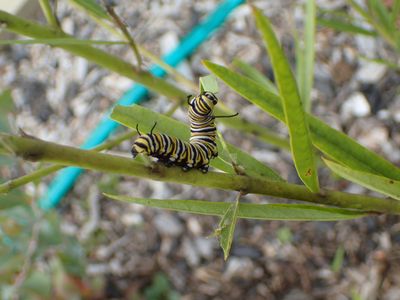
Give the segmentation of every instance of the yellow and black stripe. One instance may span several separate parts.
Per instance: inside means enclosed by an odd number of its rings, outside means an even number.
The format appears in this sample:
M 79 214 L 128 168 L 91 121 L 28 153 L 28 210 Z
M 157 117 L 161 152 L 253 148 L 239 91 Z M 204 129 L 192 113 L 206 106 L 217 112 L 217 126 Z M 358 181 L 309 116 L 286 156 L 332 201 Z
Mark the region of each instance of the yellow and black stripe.
M 208 91 L 195 97 L 188 99 L 189 109 L 188 113 L 190 121 L 191 137 L 189 142 L 183 141 L 174 137 L 159 133 L 153 133 L 154 126 L 149 134 L 140 134 L 133 144 L 131 152 L 134 158 L 138 154 L 145 154 L 156 158 L 168 166 L 175 165 L 181 166 L 184 171 L 194 168 L 200 169 L 202 172 L 207 173 L 210 160 L 218 155 L 216 140 L 216 129 L 214 120 L 213 109 L 218 101 L 217 97 Z

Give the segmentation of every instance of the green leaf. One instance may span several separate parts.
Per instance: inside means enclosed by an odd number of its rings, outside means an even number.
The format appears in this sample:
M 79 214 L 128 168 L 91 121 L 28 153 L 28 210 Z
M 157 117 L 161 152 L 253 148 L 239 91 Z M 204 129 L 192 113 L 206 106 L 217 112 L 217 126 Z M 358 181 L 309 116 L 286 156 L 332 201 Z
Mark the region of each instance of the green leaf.
M 393 179 L 400 180 L 400 169 L 395 166 L 380 156 L 359 144 L 343 133 L 330 127 L 319 119 L 311 115 L 307 115 L 311 133 L 312 142 L 319 150 L 331 158 L 353 169 L 358 169 L 358 170 L 385 176 Z M 263 86 L 244 76 L 236 73 L 222 66 L 206 61 L 205 66 L 234 90 L 252 103 L 258 106 L 263 110 L 279 120 L 285 123 L 282 107 L 278 96 L 269 92 Z
M 94 16 L 102 19 L 106 19 L 108 20 L 110 19 L 107 13 L 103 7 L 98 4 L 97 4 L 95 0 L 70 0 L 70 2 L 82 8 Z
M 224 254 L 224 258 L 226 261 L 229 255 L 233 239 L 235 227 L 237 222 L 238 214 L 239 200 L 239 196 L 236 201 L 228 206 L 228 208 L 222 217 L 220 221 L 218 229 L 216 231 L 217 236 L 219 237 L 220 245 L 223 250 Z
M 258 70 L 254 67 L 241 60 L 237 59 L 234 59 L 233 63 L 232 61 L 232 66 L 236 69 L 237 69 L 244 75 L 252 79 L 260 84 L 265 85 L 263 86 L 271 92 L 271 93 L 278 94 L 277 88 L 276 87 L 273 82 Z
M 9 132 L 11 131 L 8 118 L 8 114 L 13 112 L 15 108 L 13 102 L 11 91 L 12 90 L 8 89 L 3 91 L 0 95 L 0 131 L 5 132 Z
M 390 22 L 391 18 L 390 14 L 385 6 L 382 2 L 381 0 L 370 0 L 368 1 L 369 5 L 369 11 L 375 18 L 378 22 L 385 30 L 388 34 L 389 34 L 393 33 L 396 29 L 396 27 Z
M 68 45 L 122 45 L 129 44 L 124 41 L 113 41 L 91 40 L 84 40 L 72 38 L 58 38 L 50 39 L 43 38 L 45 39 L 38 39 L 16 40 L 0 40 L 0 45 L 4 45 L 27 44 L 46 44 L 55 46 Z
M 252 219 L 269 220 L 316 221 L 329 221 L 353 219 L 365 216 L 368 214 L 359 211 L 314 205 L 294 204 L 261 204 L 239 203 L 237 215 L 238 218 Z M 196 200 L 173 200 L 151 199 L 131 197 L 120 195 L 114 195 L 104 194 L 109 198 L 122 201 L 144 205 L 150 207 L 162 208 L 175 211 L 205 215 L 222 216 L 225 214 L 231 204 L 224 202 L 215 202 Z
M 268 144 L 273 145 L 286 150 L 290 150 L 289 141 L 283 137 L 278 135 L 271 130 L 264 128 L 259 125 L 252 123 L 240 118 L 224 118 L 219 121 L 231 128 L 236 129 L 248 134 L 255 136 L 260 140 L 265 142 Z
M 187 125 L 170 118 L 154 112 L 141 106 L 134 105 L 129 107 L 123 106 L 116 106 L 111 114 L 111 118 L 123 125 L 133 129 L 139 124 L 139 130 L 142 132 L 149 132 L 154 123 L 157 122 L 156 131 L 165 133 L 183 140 L 189 140 L 190 134 L 190 130 Z M 274 171 L 258 161 L 248 154 L 233 146 L 228 144 L 228 148 L 230 152 L 236 155 L 238 163 L 243 166 L 249 175 L 262 176 L 275 180 L 283 181 Z M 220 156 L 210 162 L 212 166 L 229 173 L 234 173 L 234 171 L 227 156 L 222 153 Z M 217 141 L 218 148 L 222 149 L 220 142 Z
M 326 165 L 334 172 L 338 175 L 348 180 L 359 184 L 370 189 L 381 193 L 396 199 L 400 201 L 400 181 L 394 180 L 389 178 L 376 175 L 356 170 L 351 169 L 338 164 L 326 159 L 323 159 Z
M 200 77 L 199 82 L 200 88 L 200 92 L 208 91 L 215 94 L 219 92 L 218 84 L 214 75 L 207 75 L 209 76 Z
M 337 31 L 341 32 L 345 32 L 364 35 L 369 36 L 375 36 L 377 35 L 375 31 L 372 31 L 361 27 L 354 24 L 341 19 L 329 17 L 323 18 L 323 17 L 317 19 L 318 24 L 325 27 L 331 28 Z
M 257 26 L 261 33 L 272 64 L 276 81 L 281 97 L 283 105 L 286 122 L 289 132 L 291 149 L 294 162 L 298 175 L 310 191 L 315 192 L 319 191 L 318 177 L 315 158 L 314 151 L 309 133 L 308 125 L 301 101 L 296 82 L 287 59 L 273 31 L 269 21 L 257 8 L 253 7 L 253 13 L 255 17 Z
M 9 193 L 4 195 L 0 194 L 0 210 L 3 210 L 11 208 L 20 205 L 27 205 L 28 203 L 28 197 L 23 193 L 19 190 L 14 190 Z
M 332 271 L 336 273 L 339 272 L 343 265 L 343 264 L 345 253 L 344 247 L 341 244 L 337 249 L 333 260 L 331 266 Z
M 284 226 L 286 227 L 279 228 L 277 231 L 277 237 L 282 244 L 287 244 L 291 243 L 293 239 L 293 235 L 290 229 L 291 228 Z
M 38 299 L 47 299 L 51 296 L 52 282 L 52 277 L 50 272 L 35 271 L 31 273 L 30 272 L 29 276 L 23 284 L 22 286 L 26 299 L 32 297 Z
M 310 112 L 311 108 L 311 92 L 313 84 L 314 78 L 315 40 L 315 25 L 316 13 L 315 0 L 307 0 L 306 5 L 306 9 L 304 29 L 304 44 L 299 41 L 296 43 L 299 49 L 297 52 L 301 55 L 301 59 L 302 63 L 298 66 L 297 71 L 297 78 L 301 97 L 305 111 Z

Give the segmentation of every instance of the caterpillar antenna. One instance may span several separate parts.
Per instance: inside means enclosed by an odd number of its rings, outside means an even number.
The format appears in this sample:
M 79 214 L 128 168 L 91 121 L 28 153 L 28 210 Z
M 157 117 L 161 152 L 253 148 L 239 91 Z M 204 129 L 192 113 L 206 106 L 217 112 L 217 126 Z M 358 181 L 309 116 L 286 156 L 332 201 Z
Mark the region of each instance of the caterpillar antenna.
M 150 132 L 150 134 L 153 134 L 153 131 L 157 124 L 157 122 L 155 122 Z
M 220 116 L 214 116 L 214 119 L 221 118 L 227 118 L 234 117 L 239 115 L 239 113 L 236 113 L 232 115 Z
M 139 135 L 142 135 L 138 127 L 138 123 L 137 122 L 136 129 Z

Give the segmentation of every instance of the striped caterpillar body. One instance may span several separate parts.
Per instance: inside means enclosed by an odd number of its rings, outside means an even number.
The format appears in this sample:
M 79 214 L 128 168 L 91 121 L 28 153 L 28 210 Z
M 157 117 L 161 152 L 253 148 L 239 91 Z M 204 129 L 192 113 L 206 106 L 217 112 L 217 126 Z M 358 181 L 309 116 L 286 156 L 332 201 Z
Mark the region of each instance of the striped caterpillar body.
M 131 151 L 134 158 L 138 154 L 143 154 L 154 157 L 168 166 L 176 165 L 181 166 L 185 172 L 193 168 L 199 169 L 204 173 L 208 173 L 209 164 L 210 160 L 218 155 L 216 141 L 216 129 L 214 120 L 213 109 L 218 101 L 217 97 L 213 94 L 209 92 L 204 92 L 198 96 L 188 99 L 189 109 L 188 113 L 190 121 L 191 135 L 189 142 L 183 141 L 174 137 L 159 133 L 153 133 L 153 129 L 147 134 L 141 134 L 138 130 L 139 136 L 135 141 Z

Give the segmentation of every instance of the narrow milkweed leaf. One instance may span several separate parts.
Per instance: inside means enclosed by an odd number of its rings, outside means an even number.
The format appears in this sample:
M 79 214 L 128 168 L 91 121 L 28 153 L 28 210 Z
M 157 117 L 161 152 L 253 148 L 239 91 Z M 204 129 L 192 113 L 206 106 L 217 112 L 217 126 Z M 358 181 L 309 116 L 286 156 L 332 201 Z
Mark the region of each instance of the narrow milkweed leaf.
M 332 221 L 352 219 L 367 216 L 366 212 L 315 205 L 297 204 L 262 204 L 242 203 L 238 204 L 237 217 L 247 219 L 272 220 L 312 221 Z M 144 205 L 150 207 L 165 209 L 182 212 L 205 215 L 219 216 L 223 216 L 231 204 L 226 202 L 216 202 L 197 200 L 174 200 L 152 199 L 131 197 L 122 195 L 116 195 L 104 194 L 109 198 L 122 201 Z
M 400 201 L 400 181 L 394 180 L 389 178 L 368 173 L 352 169 L 346 167 L 331 161 L 327 159 L 323 159 L 325 163 L 333 172 L 342 177 L 348 180 L 359 184 L 367 188 L 386 195 L 396 199 Z
M 353 23 L 350 23 L 344 20 L 336 18 L 335 18 L 322 17 L 317 19 L 318 24 L 322 26 L 330 28 L 341 32 L 345 32 L 364 35 L 369 36 L 376 36 L 377 34 L 375 31 L 369 30 L 362 27 L 358 26 Z
M 375 153 L 361 145 L 345 134 L 337 130 L 332 128 L 319 119 L 311 115 L 307 115 L 311 133 L 312 142 L 318 149 L 329 157 L 351 168 L 391 178 L 391 179 L 400 180 L 400 169 L 395 166 L 391 163 Z M 269 92 L 263 86 L 244 76 L 234 72 L 225 67 L 213 63 L 205 60 L 204 65 L 213 73 L 239 94 L 252 103 L 258 106 L 263 110 L 279 120 L 285 123 L 282 107 L 278 96 Z
M 275 78 L 282 101 L 286 124 L 289 129 L 291 150 L 294 163 L 298 174 L 300 178 L 310 191 L 314 192 L 319 192 L 318 176 L 314 152 L 309 132 L 307 121 L 296 82 L 289 63 L 272 29 L 270 22 L 262 13 L 259 9 L 253 7 L 253 13 L 255 17 L 257 26 L 261 33 L 274 71 Z
M 70 0 L 70 2 L 82 8 L 87 11 L 94 16 L 98 18 L 103 19 L 110 20 L 110 18 L 104 8 L 100 5 L 94 0 Z
M 378 22 L 385 30 L 389 35 L 396 30 L 396 28 L 391 22 L 391 16 L 389 12 L 381 0 L 370 0 L 368 1 L 369 5 L 369 11 L 375 18 Z
M 231 128 L 236 129 L 249 134 L 256 136 L 260 140 L 265 142 L 268 144 L 273 145 L 286 150 L 290 150 L 289 141 L 285 138 L 277 134 L 271 130 L 267 128 L 262 127 L 256 124 L 240 118 L 226 118 L 221 121 L 222 122 Z
M 233 239 L 235 229 L 238 217 L 239 197 L 235 202 L 230 204 L 221 219 L 218 227 L 214 233 L 219 239 L 221 248 L 223 249 L 224 254 L 224 258 L 226 261 L 229 255 Z
M 272 93 L 278 94 L 277 88 L 271 80 L 254 67 L 247 63 L 243 61 L 238 59 L 234 59 L 232 63 L 232 66 L 246 76 L 261 84 Z
M 4 45 L 25 44 L 46 44 L 54 46 L 65 45 L 124 45 L 128 43 L 124 41 L 112 41 L 90 40 L 83 40 L 72 38 L 56 38 L 54 39 L 37 39 L 15 40 L 0 40 L 0 45 Z
M 209 76 L 200 77 L 199 82 L 200 88 L 200 92 L 208 91 L 214 93 L 214 94 L 218 93 L 219 90 L 215 75 L 207 75 Z
M 189 140 L 190 135 L 190 131 L 187 125 L 166 116 L 154 112 L 141 106 L 136 105 L 127 107 L 118 105 L 112 111 L 111 118 L 119 123 L 135 130 L 138 124 L 140 132 L 146 133 L 157 123 L 155 130 L 184 140 Z M 228 148 L 231 153 L 235 154 L 239 164 L 243 166 L 249 175 L 262 176 L 275 180 L 284 181 L 277 173 L 248 154 L 229 144 Z M 222 154 L 211 161 L 211 165 L 219 169 L 228 173 L 235 173 L 230 163 L 229 158 Z M 221 149 L 221 144 L 217 141 L 218 148 Z
M 315 40 L 315 35 L 316 9 L 314 0 L 307 0 L 305 11 L 306 9 L 304 25 L 304 38 L 300 38 L 297 34 L 296 43 L 296 69 L 297 73 L 296 76 L 302 102 L 306 112 L 310 112 L 311 108 L 311 94 L 314 78 Z

